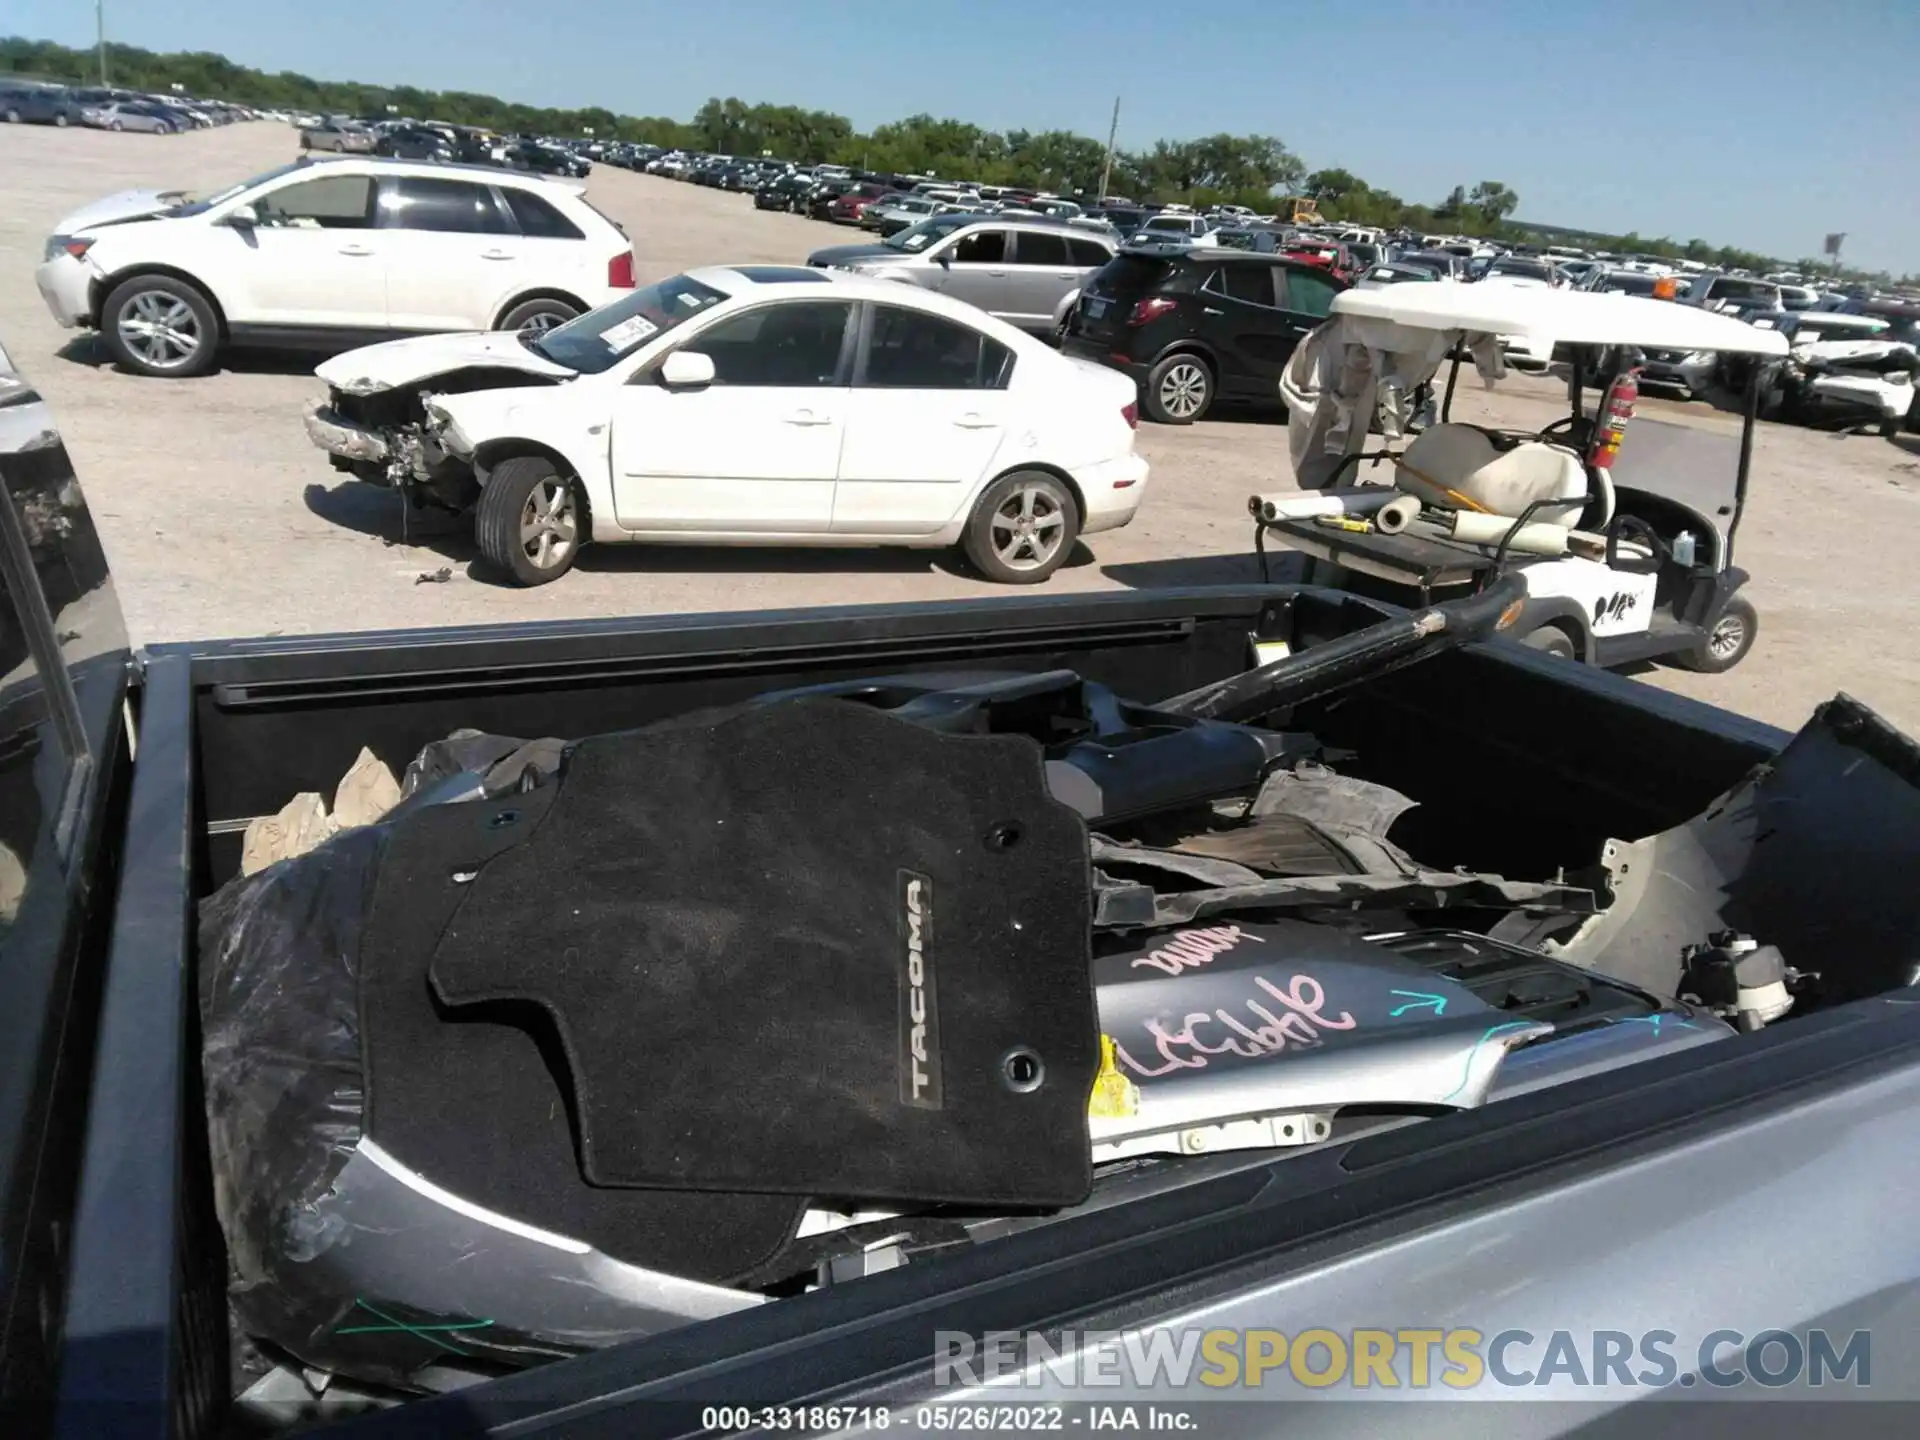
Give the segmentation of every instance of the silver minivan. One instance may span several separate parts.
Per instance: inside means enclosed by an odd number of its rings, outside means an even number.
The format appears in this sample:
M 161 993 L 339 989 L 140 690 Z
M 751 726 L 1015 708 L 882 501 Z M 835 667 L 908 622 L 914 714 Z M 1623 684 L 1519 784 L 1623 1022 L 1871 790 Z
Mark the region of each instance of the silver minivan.
M 809 256 L 808 265 L 900 279 L 964 300 L 1013 325 L 1037 333 L 1050 333 L 1056 326 L 1062 304 L 1116 254 L 1117 244 L 1110 236 L 1041 218 L 1002 219 L 974 214 L 938 215 L 876 243 L 827 247 Z

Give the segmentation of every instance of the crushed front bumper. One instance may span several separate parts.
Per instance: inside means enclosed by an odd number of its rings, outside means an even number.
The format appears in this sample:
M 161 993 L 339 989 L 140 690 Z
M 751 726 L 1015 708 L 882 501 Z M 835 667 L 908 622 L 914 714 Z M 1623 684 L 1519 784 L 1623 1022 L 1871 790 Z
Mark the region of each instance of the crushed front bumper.
M 345 419 L 324 400 L 309 401 L 305 415 L 305 428 L 312 443 L 332 455 L 356 462 L 385 463 L 392 455 L 387 440 L 382 435 Z

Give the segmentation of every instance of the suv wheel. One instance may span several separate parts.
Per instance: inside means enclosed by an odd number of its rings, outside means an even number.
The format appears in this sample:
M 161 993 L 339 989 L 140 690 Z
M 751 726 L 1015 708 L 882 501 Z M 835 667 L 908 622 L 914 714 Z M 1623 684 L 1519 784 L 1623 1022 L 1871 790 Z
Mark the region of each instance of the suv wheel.
M 581 312 L 579 308 L 563 300 L 547 297 L 526 300 L 508 310 L 496 328 L 500 330 L 526 334 L 540 334 L 577 317 Z
M 1044 581 L 1065 561 L 1078 536 L 1079 521 L 1077 505 L 1067 486 L 1056 477 L 1043 471 L 1026 470 L 1011 473 L 993 482 L 983 493 L 967 523 L 962 542 L 967 557 L 984 576 L 1000 583 L 1033 584 Z
M 1205 361 L 1196 355 L 1182 353 L 1166 357 L 1152 368 L 1144 388 L 1143 405 L 1150 418 L 1160 423 L 1181 425 L 1190 424 L 1204 416 L 1211 404 L 1214 392 L 1213 376 Z
M 537 586 L 557 579 L 571 568 L 580 548 L 583 510 L 576 485 L 547 459 L 535 456 L 506 459 L 494 467 L 482 491 L 474 514 L 476 541 L 486 558 L 521 586 Z
M 214 368 L 219 342 L 219 322 L 209 299 L 198 287 L 169 275 L 138 276 L 115 287 L 102 307 L 100 328 L 110 353 L 121 366 L 144 375 L 173 378 L 203 375 Z

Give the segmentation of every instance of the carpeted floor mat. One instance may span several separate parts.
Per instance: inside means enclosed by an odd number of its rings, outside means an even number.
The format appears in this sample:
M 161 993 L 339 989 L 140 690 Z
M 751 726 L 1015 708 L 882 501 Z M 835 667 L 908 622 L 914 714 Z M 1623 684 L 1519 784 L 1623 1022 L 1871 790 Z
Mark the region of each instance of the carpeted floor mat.
M 1091 1187 L 1085 1108 L 1099 1057 L 1090 971 L 1088 842 L 1081 820 L 1047 793 L 1039 748 L 1024 737 L 943 735 L 840 700 L 802 699 L 585 740 L 573 750 L 547 806 L 520 805 L 522 841 L 487 860 L 438 944 L 431 981 L 449 1006 L 531 1000 L 553 1015 L 571 1063 L 586 1176 L 597 1184 L 1031 1206 L 1077 1203 Z
M 551 1033 L 551 1021 L 534 1006 L 447 1011 L 432 995 L 427 970 L 442 929 L 469 891 L 458 879 L 524 839 L 556 793 L 551 788 L 505 799 L 430 807 L 393 824 L 362 940 L 360 1010 L 368 1134 L 407 1165 L 466 1200 L 537 1227 L 590 1243 L 615 1258 L 693 1279 L 724 1282 L 768 1264 L 792 1235 L 806 1202 L 791 1195 L 708 1194 L 594 1187 L 583 1176 L 576 1148 L 564 1057 Z

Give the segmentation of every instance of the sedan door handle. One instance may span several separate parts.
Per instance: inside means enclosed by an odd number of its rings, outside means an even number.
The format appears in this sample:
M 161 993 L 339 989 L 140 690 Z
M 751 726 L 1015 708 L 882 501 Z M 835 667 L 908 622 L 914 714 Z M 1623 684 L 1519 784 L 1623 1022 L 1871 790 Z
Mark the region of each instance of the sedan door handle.
M 831 417 L 818 415 L 810 410 L 803 409 L 792 413 L 785 417 L 785 423 L 800 426 L 815 426 L 828 425 L 834 423 Z
M 984 429 L 997 428 L 998 422 L 976 412 L 970 412 L 957 418 L 954 423 L 958 428 L 977 429 Z
M 991 270 L 986 273 L 993 278 L 1005 278 L 1007 273 L 1005 270 Z
M 339 248 L 339 254 L 357 257 L 365 257 L 373 255 L 374 251 L 368 247 L 356 245 L 347 245 Z
M 482 252 L 481 257 L 490 260 L 511 260 L 517 257 L 511 252 L 498 249 Z
M 1203 307 L 1203 314 L 1217 316 L 1225 313 L 1221 310 L 1213 307 Z

